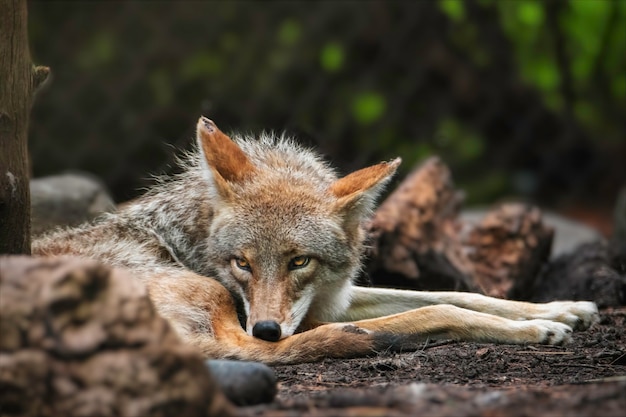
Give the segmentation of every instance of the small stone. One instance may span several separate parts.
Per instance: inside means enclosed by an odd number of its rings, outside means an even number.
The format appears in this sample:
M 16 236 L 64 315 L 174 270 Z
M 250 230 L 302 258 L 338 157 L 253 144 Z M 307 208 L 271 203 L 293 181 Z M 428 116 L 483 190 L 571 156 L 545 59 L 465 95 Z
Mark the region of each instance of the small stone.
M 490 351 L 491 350 L 487 347 L 485 347 L 478 349 L 475 353 L 476 357 L 481 358 L 483 358 L 489 355 Z
M 214 379 L 228 399 L 235 404 L 241 406 L 247 406 L 272 402 L 277 392 L 277 384 L 276 377 L 273 370 L 269 367 L 261 363 L 245 361 L 223 360 L 207 360 L 205 363 Z

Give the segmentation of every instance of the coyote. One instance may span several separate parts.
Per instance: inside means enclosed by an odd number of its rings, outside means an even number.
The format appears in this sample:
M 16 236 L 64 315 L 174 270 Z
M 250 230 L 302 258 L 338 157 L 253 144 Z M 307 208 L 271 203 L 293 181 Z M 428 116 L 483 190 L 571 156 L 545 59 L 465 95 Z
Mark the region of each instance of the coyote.
M 197 123 L 197 149 L 183 160 L 183 173 L 165 180 L 116 213 L 77 228 L 55 232 L 34 242 L 33 253 L 44 256 L 71 255 L 95 259 L 114 267 L 125 268 L 146 285 L 154 306 L 185 342 L 199 348 L 206 357 L 251 360 L 277 364 L 315 361 L 327 357 L 356 357 L 387 349 L 397 349 L 427 338 L 449 338 L 476 342 L 561 344 L 570 340 L 572 329 L 587 329 L 599 317 L 595 303 L 566 301 L 536 304 L 490 298 L 479 294 L 455 292 L 424 292 L 354 286 L 353 281 L 361 270 L 365 236 L 363 223 L 372 212 L 377 196 L 399 166 L 400 158 L 368 167 L 340 178 L 317 154 L 294 143 L 291 138 L 265 133 L 257 139 L 237 135 L 230 139 L 210 120 L 202 116 Z

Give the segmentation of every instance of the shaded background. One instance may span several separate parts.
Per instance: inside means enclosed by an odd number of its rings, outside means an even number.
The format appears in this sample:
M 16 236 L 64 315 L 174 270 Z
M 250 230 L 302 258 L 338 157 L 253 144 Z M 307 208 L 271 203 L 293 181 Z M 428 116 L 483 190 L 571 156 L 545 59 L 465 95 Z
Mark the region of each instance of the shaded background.
M 594 223 L 606 233 L 610 231 L 610 214 L 618 188 L 626 182 L 626 0 L 563 0 L 549 1 L 447 0 L 443 1 L 274 2 L 232 1 L 87 2 L 31 1 L 29 7 L 31 53 L 36 63 L 52 67 L 52 81 L 39 93 L 33 109 L 29 143 L 35 177 L 74 169 L 91 172 L 103 179 L 119 203 L 134 197 L 150 182 L 148 174 L 174 172 L 174 149 L 189 149 L 196 120 L 202 114 L 213 118 L 224 131 L 286 130 L 308 144 L 317 145 L 344 172 L 399 155 L 404 159 L 402 175 L 428 155 L 439 154 L 450 166 L 459 188 L 466 190 L 468 204 L 489 204 L 505 199 L 526 200 Z

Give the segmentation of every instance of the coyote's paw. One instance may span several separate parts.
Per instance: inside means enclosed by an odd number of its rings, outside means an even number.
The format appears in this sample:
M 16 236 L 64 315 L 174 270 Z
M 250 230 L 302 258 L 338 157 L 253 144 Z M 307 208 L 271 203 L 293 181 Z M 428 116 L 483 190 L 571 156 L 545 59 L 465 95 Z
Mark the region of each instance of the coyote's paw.
M 522 331 L 524 334 L 529 336 L 527 341 L 531 343 L 547 344 L 552 345 L 561 345 L 567 343 L 571 340 L 572 328 L 565 324 L 558 322 L 549 320 L 537 319 L 521 322 L 522 326 Z
M 543 305 L 545 311 L 537 317 L 543 319 L 555 321 L 566 324 L 576 330 L 585 330 L 595 323 L 599 321 L 598 309 L 595 303 L 584 301 L 572 302 L 574 301 L 555 301 Z

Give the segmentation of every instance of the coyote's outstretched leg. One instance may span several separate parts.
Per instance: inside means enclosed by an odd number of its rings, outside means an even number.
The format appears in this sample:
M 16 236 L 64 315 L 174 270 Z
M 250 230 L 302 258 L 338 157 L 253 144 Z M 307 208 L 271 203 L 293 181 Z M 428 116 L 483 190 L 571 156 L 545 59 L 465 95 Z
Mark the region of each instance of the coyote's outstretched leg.
M 353 323 L 360 328 L 375 332 L 382 331 L 405 335 L 417 335 L 434 339 L 445 338 L 468 341 L 519 344 L 537 343 L 544 344 L 560 344 L 570 341 L 572 328 L 566 324 L 548 320 L 538 319 L 517 321 L 493 315 L 465 309 L 451 305 L 442 304 L 424 307 L 393 315 L 379 318 L 357 321 Z
M 464 309 L 457 313 L 467 315 L 467 309 L 513 320 L 532 320 L 537 319 L 554 321 L 566 324 L 575 329 L 586 329 L 598 320 L 598 310 L 595 303 L 583 301 L 576 302 L 568 301 L 558 301 L 542 304 L 499 299 L 473 293 L 455 292 L 428 292 L 362 287 L 354 287 L 352 301 L 349 308 L 341 319 L 342 321 L 368 319 L 390 315 L 422 307 L 443 304 L 453 305 Z

